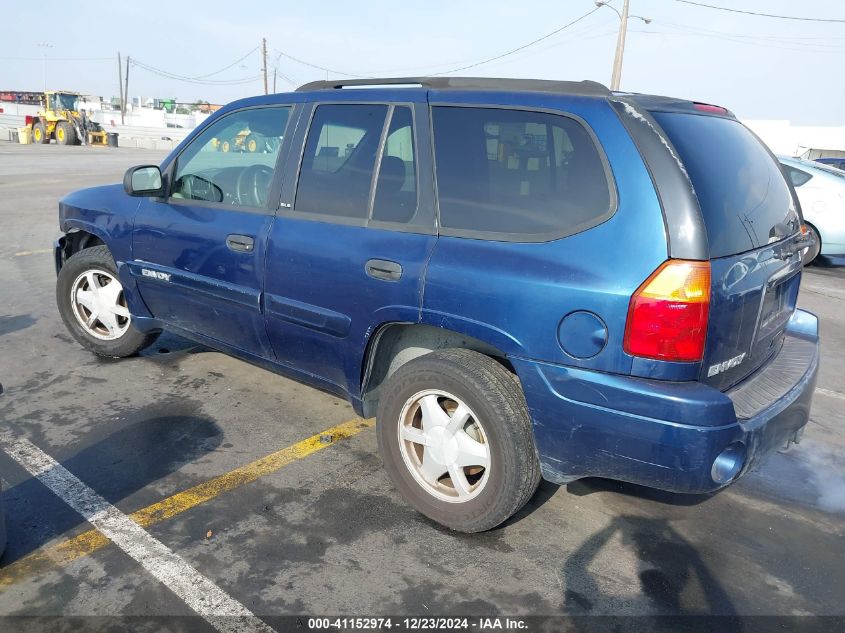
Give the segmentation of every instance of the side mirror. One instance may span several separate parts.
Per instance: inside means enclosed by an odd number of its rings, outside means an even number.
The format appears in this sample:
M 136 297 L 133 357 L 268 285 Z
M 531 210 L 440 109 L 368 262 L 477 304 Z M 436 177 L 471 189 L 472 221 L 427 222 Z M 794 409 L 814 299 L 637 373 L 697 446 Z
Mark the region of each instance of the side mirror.
M 159 167 L 154 165 L 146 165 L 133 167 L 127 170 L 124 176 L 123 183 L 124 189 L 126 193 L 132 196 L 141 196 L 156 197 L 164 195 L 163 178 Z

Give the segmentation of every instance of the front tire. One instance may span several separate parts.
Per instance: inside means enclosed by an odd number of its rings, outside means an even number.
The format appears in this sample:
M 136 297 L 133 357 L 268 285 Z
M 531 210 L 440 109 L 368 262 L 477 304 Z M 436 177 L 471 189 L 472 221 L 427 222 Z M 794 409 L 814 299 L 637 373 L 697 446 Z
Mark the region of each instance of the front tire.
M 534 444 L 531 421 L 520 385 L 497 361 L 479 353 L 462 349 L 447 349 L 433 352 L 404 364 L 388 381 L 379 400 L 377 427 L 379 449 L 388 475 L 408 503 L 427 517 L 451 529 L 462 532 L 479 532 L 496 527 L 517 512 L 533 495 L 540 481 L 540 469 Z
M 107 246 L 95 246 L 76 253 L 66 261 L 59 273 L 57 283 L 57 304 L 64 323 L 71 335 L 85 348 L 100 356 L 117 358 L 133 355 L 152 344 L 158 336 L 158 332 L 144 333 L 134 327 L 126 302 L 122 286 L 119 281 L 116 266 Z
M 62 122 L 57 123 L 55 133 L 57 144 L 64 145 L 75 145 L 77 141 L 76 136 L 76 132 L 70 123 L 62 121 Z
M 255 133 L 251 133 L 245 138 L 244 146 L 247 152 L 252 153 L 256 153 L 260 151 L 264 151 L 265 145 L 262 137 Z

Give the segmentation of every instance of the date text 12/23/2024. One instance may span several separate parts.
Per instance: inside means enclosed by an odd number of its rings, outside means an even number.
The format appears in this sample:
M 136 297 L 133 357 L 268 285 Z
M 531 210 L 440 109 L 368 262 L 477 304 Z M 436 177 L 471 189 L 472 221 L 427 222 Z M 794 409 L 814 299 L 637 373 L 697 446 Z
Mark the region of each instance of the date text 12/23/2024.
M 481 631 L 512 630 L 527 631 L 529 627 L 525 619 L 504 617 L 433 617 L 405 617 L 401 618 L 381 617 L 348 617 L 326 618 L 308 618 L 307 623 L 308 630 L 388 630 L 401 632 L 422 630 L 433 631 L 469 630 Z

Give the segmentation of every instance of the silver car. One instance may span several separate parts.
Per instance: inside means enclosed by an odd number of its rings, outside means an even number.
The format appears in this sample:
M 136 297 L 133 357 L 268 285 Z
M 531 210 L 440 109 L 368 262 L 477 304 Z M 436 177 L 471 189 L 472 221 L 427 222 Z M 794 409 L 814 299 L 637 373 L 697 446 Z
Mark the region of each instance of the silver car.
M 814 239 L 815 244 L 805 252 L 804 259 L 805 265 L 815 260 L 818 255 L 829 257 L 845 257 L 845 171 L 815 162 L 802 159 L 778 156 L 783 170 L 794 186 L 802 208 L 803 215 L 807 229 Z

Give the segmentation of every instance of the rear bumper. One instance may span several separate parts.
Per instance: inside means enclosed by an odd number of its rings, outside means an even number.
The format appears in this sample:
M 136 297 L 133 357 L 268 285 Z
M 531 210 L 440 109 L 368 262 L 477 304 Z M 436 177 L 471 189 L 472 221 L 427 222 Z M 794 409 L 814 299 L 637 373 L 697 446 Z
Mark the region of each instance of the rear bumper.
M 797 440 L 807 422 L 818 369 L 818 322 L 814 315 L 799 310 L 792 316 L 781 352 L 765 366 L 726 394 L 699 382 L 672 382 L 632 378 L 516 359 L 512 359 L 522 381 L 534 425 L 534 432 L 544 477 L 558 484 L 584 477 L 600 476 L 677 492 L 698 493 L 714 491 L 732 482 L 789 440 Z

